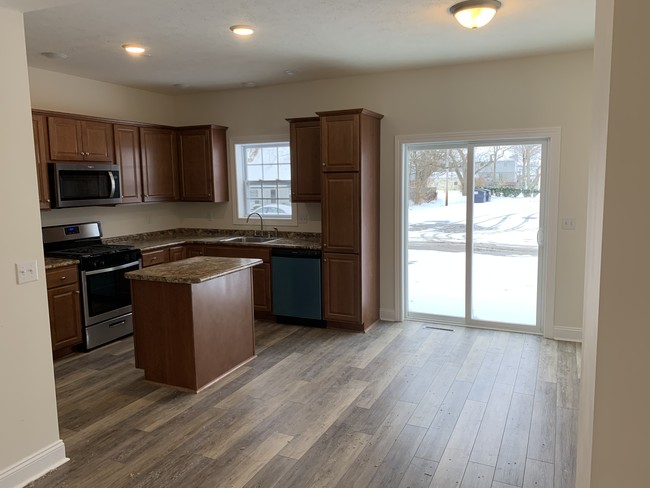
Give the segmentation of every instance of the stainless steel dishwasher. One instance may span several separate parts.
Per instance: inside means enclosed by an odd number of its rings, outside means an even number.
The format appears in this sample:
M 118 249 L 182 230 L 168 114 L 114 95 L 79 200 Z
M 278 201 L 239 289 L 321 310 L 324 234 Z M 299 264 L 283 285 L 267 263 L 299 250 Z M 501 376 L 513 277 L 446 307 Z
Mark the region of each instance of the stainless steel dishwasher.
M 273 248 L 271 260 L 272 268 L 272 278 L 273 312 L 276 316 L 277 321 L 281 323 L 317 326 L 325 326 L 325 322 L 322 318 L 321 289 L 321 250 Z

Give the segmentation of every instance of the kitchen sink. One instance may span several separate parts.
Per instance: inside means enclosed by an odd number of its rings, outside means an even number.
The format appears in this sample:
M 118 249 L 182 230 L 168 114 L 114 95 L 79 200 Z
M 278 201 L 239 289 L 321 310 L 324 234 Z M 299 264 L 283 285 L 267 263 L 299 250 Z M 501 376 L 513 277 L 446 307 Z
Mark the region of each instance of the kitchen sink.
M 239 236 L 237 237 L 222 239 L 221 243 L 222 242 L 227 242 L 248 243 L 264 243 L 275 240 L 277 239 L 273 237 L 248 236 Z

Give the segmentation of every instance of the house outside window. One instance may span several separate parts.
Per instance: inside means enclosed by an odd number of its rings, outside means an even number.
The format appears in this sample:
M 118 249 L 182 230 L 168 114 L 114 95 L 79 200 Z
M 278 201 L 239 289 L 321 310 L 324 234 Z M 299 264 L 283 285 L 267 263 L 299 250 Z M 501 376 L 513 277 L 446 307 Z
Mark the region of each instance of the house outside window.
M 264 136 L 252 138 L 233 138 L 231 148 L 233 152 L 235 163 L 235 180 L 233 186 L 236 190 L 234 212 L 235 221 L 241 223 L 252 213 L 258 213 L 263 217 L 265 222 L 283 225 L 297 225 L 296 213 L 291 201 L 291 176 L 290 147 L 286 136 Z

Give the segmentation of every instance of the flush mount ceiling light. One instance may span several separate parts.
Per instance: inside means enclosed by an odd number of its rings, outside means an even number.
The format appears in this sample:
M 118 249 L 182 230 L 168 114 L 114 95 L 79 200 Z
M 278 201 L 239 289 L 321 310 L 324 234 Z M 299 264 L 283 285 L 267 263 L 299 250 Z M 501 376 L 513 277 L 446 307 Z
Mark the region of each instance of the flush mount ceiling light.
M 248 36 L 253 34 L 254 33 L 254 29 L 250 26 L 244 25 L 234 25 L 230 27 L 230 29 L 234 34 L 242 36 Z
M 502 6 L 501 2 L 497 0 L 467 0 L 456 4 L 449 8 L 449 11 L 461 25 L 467 28 L 474 29 L 482 27 L 489 23 L 495 15 L 497 10 Z
M 126 51 L 131 54 L 143 54 L 147 51 L 146 50 L 145 48 L 139 45 L 133 44 L 123 44 L 122 47 Z

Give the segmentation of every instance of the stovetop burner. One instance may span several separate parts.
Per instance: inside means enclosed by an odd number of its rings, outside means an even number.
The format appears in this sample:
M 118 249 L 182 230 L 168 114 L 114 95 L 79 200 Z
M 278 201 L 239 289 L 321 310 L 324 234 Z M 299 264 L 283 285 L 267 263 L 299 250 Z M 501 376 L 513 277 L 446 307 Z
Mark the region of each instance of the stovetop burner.
M 133 246 L 119 245 L 96 244 L 86 246 L 65 248 L 54 251 L 46 252 L 50 256 L 54 256 L 76 258 L 87 258 L 117 253 L 119 252 L 132 250 Z
M 81 270 L 94 270 L 117 266 L 138 261 L 141 256 L 140 251 L 132 246 L 113 244 L 103 244 L 101 240 L 102 234 L 99 222 L 84 223 L 46 227 L 42 228 L 45 255 L 51 257 L 75 259 L 79 261 Z

